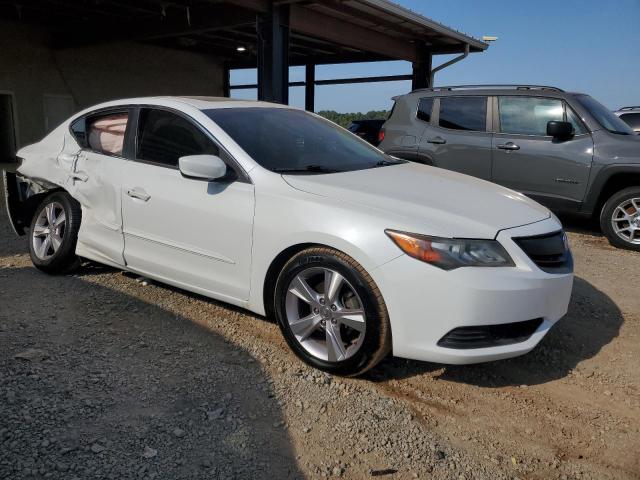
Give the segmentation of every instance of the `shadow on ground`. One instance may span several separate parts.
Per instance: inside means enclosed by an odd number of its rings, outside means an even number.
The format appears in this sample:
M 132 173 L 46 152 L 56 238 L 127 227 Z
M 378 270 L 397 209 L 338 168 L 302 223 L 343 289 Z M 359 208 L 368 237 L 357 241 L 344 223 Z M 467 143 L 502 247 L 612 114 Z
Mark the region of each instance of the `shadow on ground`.
M 583 279 L 576 277 L 568 314 L 556 324 L 535 349 L 526 355 L 507 360 L 471 365 L 451 366 L 393 358 L 388 358 L 368 374 L 373 381 L 382 381 L 407 378 L 427 373 L 441 371 L 436 378 L 485 387 L 496 387 L 540 384 L 563 378 L 581 362 L 597 355 L 600 350 L 618 336 L 623 320 L 623 315 L 615 303 L 605 294 Z
M 53 478 L 300 478 L 295 456 L 283 426 L 283 416 L 259 363 L 246 351 L 181 316 L 122 293 L 71 276 L 61 277 L 58 281 L 31 268 L 2 268 L 0 278 L 1 305 L 0 314 L 0 477 L 15 479 L 51 473 Z M 104 273 L 107 268 L 87 266 L 81 274 Z M 14 357 L 35 348 L 28 360 Z

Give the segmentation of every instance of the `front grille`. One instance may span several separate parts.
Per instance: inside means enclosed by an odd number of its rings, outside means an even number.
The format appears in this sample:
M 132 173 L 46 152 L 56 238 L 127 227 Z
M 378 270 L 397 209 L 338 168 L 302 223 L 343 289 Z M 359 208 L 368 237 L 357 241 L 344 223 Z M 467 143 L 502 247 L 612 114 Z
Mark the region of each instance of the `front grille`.
M 570 250 L 567 248 L 563 231 L 558 231 L 552 233 L 528 237 L 518 237 L 512 238 L 537 266 L 542 270 L 549 273 L 567 273 L 572 271 L 573 267 L 573 262 Z
M 437 345 L 442 347 L 456 349 L 466 349 L 483 348 L 514 344 L 526 341 L 538 328 L 541 324 L 543 320 L 539 318 L 530 320 L 503 324 L 462 327 L 456 328 L 450 331 L 438 341 Z

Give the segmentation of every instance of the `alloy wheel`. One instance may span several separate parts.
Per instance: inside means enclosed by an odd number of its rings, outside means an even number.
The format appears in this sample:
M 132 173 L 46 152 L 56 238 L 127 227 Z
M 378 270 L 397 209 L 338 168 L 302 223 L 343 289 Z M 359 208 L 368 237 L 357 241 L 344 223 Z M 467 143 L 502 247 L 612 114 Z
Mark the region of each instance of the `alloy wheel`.
M 53 202 L 46 205 L 40 212 L 36 220 L 32 233 L 32 238 L 34 253 L 41 260 L 48 260 L 59 250 L 63 242 L 66 225 L 66 215 L 63 206 L 57 202 Z
M 633 244 L 640 244 L 640 198 L 629 198 L 624 201 L 615 208 L 612 215 L 611 222 L 614 231 L 623 241 Z
M 366 330 L 366 317 L 361 299 L 353 287 L 344 276 L 335 270 L 319 267 L 312 267 L 301 271 L 293 279 L 288 286 L 285 303 L 288 326 L 298 342 L 308 353 L 319 359 L 331 362 L 340 362 L 353 356 L 362 346 Z

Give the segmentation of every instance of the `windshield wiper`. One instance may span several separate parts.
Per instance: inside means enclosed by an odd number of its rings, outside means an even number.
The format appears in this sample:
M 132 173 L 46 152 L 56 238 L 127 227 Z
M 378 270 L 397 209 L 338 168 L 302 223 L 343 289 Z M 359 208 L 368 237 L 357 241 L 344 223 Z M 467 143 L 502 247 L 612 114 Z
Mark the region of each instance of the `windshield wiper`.
M 395 165 L 404 163 L 408 163 L 404 160 L 397 159 L 386 159 L 384 160 L 379 161 L 376 163 L 376 167 Z
M 280 168 L 276 168 L 272 169 L 273 172 L 280 173 L 335 173 L 340 172 L 340 170 L 332 169 L 327 168 L 320 165 L 310 164 L 312 165 L 308 165 L 300 167 Z

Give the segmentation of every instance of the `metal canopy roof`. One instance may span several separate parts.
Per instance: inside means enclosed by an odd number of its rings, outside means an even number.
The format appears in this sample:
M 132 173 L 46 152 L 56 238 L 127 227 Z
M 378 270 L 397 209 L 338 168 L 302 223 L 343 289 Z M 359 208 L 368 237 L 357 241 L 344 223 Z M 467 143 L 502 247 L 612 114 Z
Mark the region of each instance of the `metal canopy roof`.
M 41 25 L 51 33 L 52 44 L 60 48 L 121 41 L 136 41 L 197 52 L 215 56 L 235 68 L 256 67 L 257 18 L 270 9 L 270 0 L 60 0 L 0 0 L 0 18 Z M 461 53 L 467 44 L 470 52 L 483 51 L 489 46 L 484 42 L 452 29 L 386 0 L 275 0 L 275 4 L 289 4 L 290 11 L 289 61 L 290 65 L 337 63 L 394 59 L 416 61 L 425 49 L 431 54 Z M 238 52 L 237 47 L 244 47 L 246 51 Z

